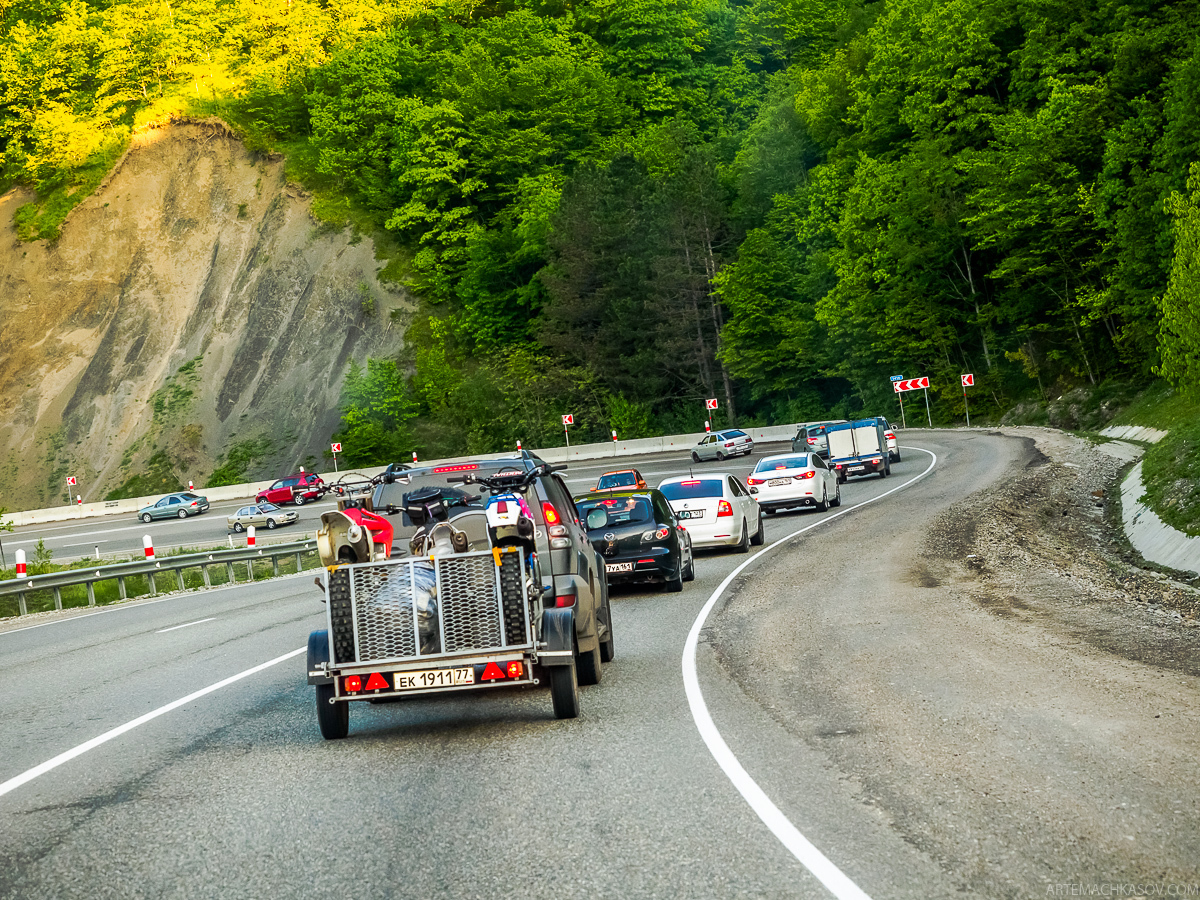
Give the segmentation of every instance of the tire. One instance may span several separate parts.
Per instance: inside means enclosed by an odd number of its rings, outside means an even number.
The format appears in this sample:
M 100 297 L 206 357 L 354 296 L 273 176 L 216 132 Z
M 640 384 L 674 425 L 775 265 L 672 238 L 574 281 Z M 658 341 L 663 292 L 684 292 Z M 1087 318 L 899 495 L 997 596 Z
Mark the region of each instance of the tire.
M 822 491 L 822 499 L 816 506 L 816 510 L 819 512 L 826 512 L 829 508 L 829 504 L 827 494 L 827 489 L 823 484 Z
M 330 684 L 316 686 L 316 702 L 318 722 L 323 739 L 334 740 L 345 738 L 348 732 L 349 703 L 329 703 L 334 694 L 334 686 Z
M 716 456 L 716 461 L 720 462 L 724 461 L 725 457 L 722 451 L 717 451 Z
M 189 515 L 185 509 L 180 509 L 177 515 L 179 519 L 186 519 Z
M 762 518 L 762 510 L 760 509 L 758 513 L 757 526 L 757 531 L 751 540 L 752 545 L 757 546 L 762 546 L 765 542 L 765 530 Z
M 576 718 L 579 713 L 579 703 L 577 673 L 574 660 L 569 665 L 549 667 L 549 681 L 554 714 L 557 719 Z
M 740 542 L 737 544 L 735 549 L 737 553 L 746 553 L 749 551 L 750 543 L 750 538 L 747 521 L 743 518 L 742 529 L 742 534 Z
M 838 483 L 836 487 L 835 499 L 831 500 L 829 505 L 832 507 L 840 507 L 841 503 L 840 483 Z
M 149 524 L 152 522 L 152 517 L 150 513 L 146 513 L 141 516 L 141 519 L 144 523 Z
M 884 466 L 880 472 L 880 478 L 887 478 L 890 473 L 890 464 L 885 462 Z
M 244 526 L 240 522 L 236 522 L 233 527 L 234 532 L 239 533 L 244 532 Z
M 692 461 L 695 463 L 700 463 L 700 458 L 697 452 L 693 451 L 691 454 Z
M 586 686 L 600 684 L 602 677 L 602 657 L 598 641 L 597 646 L 591 651 L 581 653 L 577 655 L 577 678 L 580 685 Z
M 682 557 L 681 557 L 679 569 L 674 579 L 671 579 L 664 582 L 664 588 L 667 593 L 675 593 L 682 592 L 683 588 L 683 574 L 682 570 L 683 566 Z
M 268 529 L 272 529 L 276 528 L 277 522 L 272 518 L 268 518 L 266 522 Z
M 306 502 L 304 497 L 301 493 L 301 495 L 296 495 L 294 498 L 295 505 L 302 506 Z
M 605 607 L 607 626 L 607 637 L 600 644 L 600 656 L 602 663 L 607 663 L 612 661 L 615 656 L 615 643 L 611 607 L 606 597 L 605 603 Z
M 688 582 L 694 581 L 695 577 L 694 552 L 692 556 L 690 554 L 687 568 L 683 575 L 683 581 Z

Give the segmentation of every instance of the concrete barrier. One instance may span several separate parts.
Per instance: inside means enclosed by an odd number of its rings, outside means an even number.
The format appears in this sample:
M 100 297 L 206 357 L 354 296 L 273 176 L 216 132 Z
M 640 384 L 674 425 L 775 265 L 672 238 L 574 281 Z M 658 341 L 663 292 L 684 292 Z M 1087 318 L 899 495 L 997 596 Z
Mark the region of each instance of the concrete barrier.
M 540 449 L 531 451 L 546 461 L 555 463 L 608 458 L 665 452 L 690 452 L 706 432 L 634 440 L 599 443 Z M 88 502 L 44 509 L 6 513 L 5 520 L 16 526 L 42 524 L 113 515 L 135 517 L 139 510 L 156 502 L 163 494 L 122 500 Z M 258 492 L 270 486 L 276 479 L 266 481 L 212 488 L 197 488 L 194 492 L 204 496 L 212 503 L 233 500 L 252 500 Z M 742 429 L 757 442 L 790 441 L 796 434 L 799 424 Z M 327 484 L 349 475 L 357 473 L 368 478 L 383 472 L 386 466 L 354 468 L 337 472 L 318 473 Z M 500 459 L 513 456 L 515 450 L 497 453 L 470 455 L 471 459 Z M 421 461 L 421 466 L 446 464 L 461 461 L 463 457 Z

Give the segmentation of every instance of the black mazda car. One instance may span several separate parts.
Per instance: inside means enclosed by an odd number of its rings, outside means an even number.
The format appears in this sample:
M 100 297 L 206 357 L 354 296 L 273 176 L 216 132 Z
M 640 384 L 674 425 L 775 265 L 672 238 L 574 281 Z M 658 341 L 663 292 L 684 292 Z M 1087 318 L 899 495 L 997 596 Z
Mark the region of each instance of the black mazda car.
M 683 582 L 694 579 L 694 562 L 690 535 L 677 519 L 664 495 L 656 489 L 592 492 L 575 498 L 576 508 L 587 529 L 589 540 L 603 559 L 609 583 L 644 582 L 663 583 L 668 591 L 681 591 Z

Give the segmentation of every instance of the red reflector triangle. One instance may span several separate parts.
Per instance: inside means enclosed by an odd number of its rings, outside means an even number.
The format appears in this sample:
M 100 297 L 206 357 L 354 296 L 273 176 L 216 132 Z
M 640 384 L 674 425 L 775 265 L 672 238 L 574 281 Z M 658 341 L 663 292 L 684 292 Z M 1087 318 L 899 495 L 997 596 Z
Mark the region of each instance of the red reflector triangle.
M 369 690 L 388 689 L 390 686 L 387 680 L 379 673 L 373 673 L 366 682 L 365 689 Z
M 494 662 L 489 662 L 485 668 L 481 676 L 481 681 L 487 681 L 491 680 L 502 679 L 506 677 L 504 671 Z

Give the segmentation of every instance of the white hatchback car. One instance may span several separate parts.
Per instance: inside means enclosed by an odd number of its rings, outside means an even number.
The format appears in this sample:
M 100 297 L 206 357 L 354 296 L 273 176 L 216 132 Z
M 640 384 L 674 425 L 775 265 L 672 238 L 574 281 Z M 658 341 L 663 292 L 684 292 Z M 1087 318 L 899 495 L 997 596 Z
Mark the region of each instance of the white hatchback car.
M 707 473 L 701 477 L 675 477 L 666 479 L 657 487 L 666 497 L 679 522 L 689 532 L 694 547 L 719 546 L 734 546 L 741 552 L 746 552 L 751 544 L 760 545 L 765 541 L 761 511 L 753 497 L 736 477 L 727 473 Z
M 770 456 L 761 460 L 747 479 L 749 489 L 764 512 L 771 513 L 784 508 L 809 506 L 821 511 L 841 505 L 840 484 L 835 472 L 815 453 L 794 453 Z

